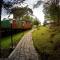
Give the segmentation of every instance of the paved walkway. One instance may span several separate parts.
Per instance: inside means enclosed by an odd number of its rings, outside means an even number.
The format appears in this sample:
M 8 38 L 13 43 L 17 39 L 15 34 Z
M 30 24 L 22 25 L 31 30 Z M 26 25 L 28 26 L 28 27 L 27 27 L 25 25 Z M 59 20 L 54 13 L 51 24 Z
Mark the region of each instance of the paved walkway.
M 33 45 L 32 36 L 31 30 L 30 32 L 29 32 L 25 35 L 24 36 L 18 44 L 16 48 L 14 50 L 10 55 L 8 58 L 11 60 L 38 60 L 38 55 Z

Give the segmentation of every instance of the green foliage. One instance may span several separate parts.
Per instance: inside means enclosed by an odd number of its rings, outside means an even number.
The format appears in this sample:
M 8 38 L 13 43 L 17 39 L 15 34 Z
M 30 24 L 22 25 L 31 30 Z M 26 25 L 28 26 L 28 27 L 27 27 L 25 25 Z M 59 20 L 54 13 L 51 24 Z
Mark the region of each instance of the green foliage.
M 58 3 L 54 1 L 54 2 L 49 3 L 51 4 L 47 3 L 45 4 L 44 9 L 45 17 L 46 19 L 51 21 L 52 20 L 58 23 L 60 19 L 60 6 L 59 4 L 58 6 L 59 2 Z
M 45 26 L 47 23 L 47 21 L 45 19 L 43 25 Z
M 34 18 L 30 15 L 25 15 L 22 17 L 21 18 L 20 23 L 22 19 L 22 21 L 29 21 L 33 24 L 32 25 L 36 24 L 34 23 L 36 19 Z M 37 21 L 36 22 L 37 24 Z
M 33 31 L 32 36 L 33 41 L 35 48 L 39 51 L 40 55 L 41 53 L 45 53 L 49 54 L 49 58 L 48 56 L 49 59 L 47 60 L 54 60 L 54 58 L 57 58 L 55 60 L 57 60 L 60 52 L 60 31 L 59 33 L 60 29 L 59 31 L 57 30 L 58 31 L 54 31 L 54 29 L 50 29 L 46 27 L 40 27 L 40 29 L 38 30 Z M 58 29 L 59 29 L 59 28 L 58 27 Z M 60 58 L 59 57 L 59 59 L 60 59 Z
M 1 41 L 1 47 L 4 48 L 10 48 L 11 46 L 11 36 L 7 36 L 9 37 L 2 38 Z M 20 40 L 24 34 L 22 31 L 21 33 L 17 33 L 17 34 L 12 36 L 13 41 L 13 45 L 16 45 Z
M 39 21 L 35 19 L 33 22 L 33 24 L 38 26 L 40 23 Z
M 27 7 L 16 7 L 12 9 L 12 12 L 14 16 L 14 18 L 19 18 L 25 15 L 32 14 L 33 13 L 31 9 L 26 6 Z
M 1 22 L 1 26 L 5 28 L 10 28 L 11 26 L 9 20 L 4 20 L 2 21 Z
M 23 15 L 23 20 L 30 20 L 30 16 L 28 15 L 24 16 Z

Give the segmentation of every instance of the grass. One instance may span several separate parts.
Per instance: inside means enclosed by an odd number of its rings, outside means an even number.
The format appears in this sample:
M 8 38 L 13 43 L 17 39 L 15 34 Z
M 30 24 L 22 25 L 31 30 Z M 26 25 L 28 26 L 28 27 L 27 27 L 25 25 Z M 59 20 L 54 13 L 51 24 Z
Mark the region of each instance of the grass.
M 9 37 L 5 37 L 0 40 L 1 42 L 1 49 L 2 47 L 1 52 L 1 56 L 0 57 L 3 58 L 7 58 L 13 50 L 13 48 L 11 50 L 11 36 L 7 36 Z M 26 30 L 26 31 L 18 33 L 12 36 L 13 42 L 13 46 L 15 48 L 19 41 L 20 41 L 24 34 L 28 34 L 26 33 L 30 31 L 31 30 Z
M 60 53 L 59 50 L 60 52 L 60 30 L 58 30 L 59 28 L 55 31 L 54 29 L 50 29 L 47 27 L 39 27 L 39 29 L 38 29 L 34 31 L 33 31 L 32 35 L 33 39 L 33 42 L 35 47 L 38 51 L 43 53 L 46 52 L 46 53 L 51 55 L 52 53 L 53 57 L 55 54 L 55 57 L 58 56 L 57 53 Z
M 11 36 L 7 36 L 9 37 L 2 38 L 1 41 L 1 47 L 3 48 L 7 48 L 11 47 Z M 19 32 L 21 33 L 18 33 L 12 36 L 13 41 L 13 45 L 16 45 L 21 39 L 24 34 L 24 32 Z

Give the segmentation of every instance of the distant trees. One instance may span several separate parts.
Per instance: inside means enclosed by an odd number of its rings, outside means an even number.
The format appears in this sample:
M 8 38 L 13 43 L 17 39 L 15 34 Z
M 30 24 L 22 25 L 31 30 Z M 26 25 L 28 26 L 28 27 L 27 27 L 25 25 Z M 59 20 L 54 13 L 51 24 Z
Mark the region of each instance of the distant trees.
M 59 0 L 50 0 L 52 1 L 47 1 L 49 2 L 45 3 L 44 8 L 45 18 L 50 21 L 53 20 L 58 26 L 60 22 L 60 9 Z
M 43 25 L 45 26 L 47 23 L 47 21 L 45 19 Z
M 37 18 L 33 18 L 33 17 L 29 15 L 24 15 L 26 16 L 23 16 L 22 20 L 26 20 L 31 22 L 33 24 L 31 25 L 35 25 L 38 26 L 40 23 L 38 19 Z
M 36 20 L 33 22 L 35 23 L 33 24 L 38 26 L 39 25 L 39 21 L 37 20 Z
M 33 22 L 33 26 L 34 25 L 38 26 L 40 23 L 36 17 Z

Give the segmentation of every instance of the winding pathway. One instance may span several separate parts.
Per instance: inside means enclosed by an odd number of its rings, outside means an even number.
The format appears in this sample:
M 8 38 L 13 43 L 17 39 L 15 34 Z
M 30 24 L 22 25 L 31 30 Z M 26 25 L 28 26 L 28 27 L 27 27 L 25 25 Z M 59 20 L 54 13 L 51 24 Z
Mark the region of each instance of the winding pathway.
M 10 55 L 8 58 L 11 60 L 38 60 L 38 54 L 35 49 L 33 45 L 32 37 L 32 33 L 31 32 L 33 31 L 28 32 L 26 35 L 23 36 L 23 37 L 20 41 L 17 46 L 14 50 Z

